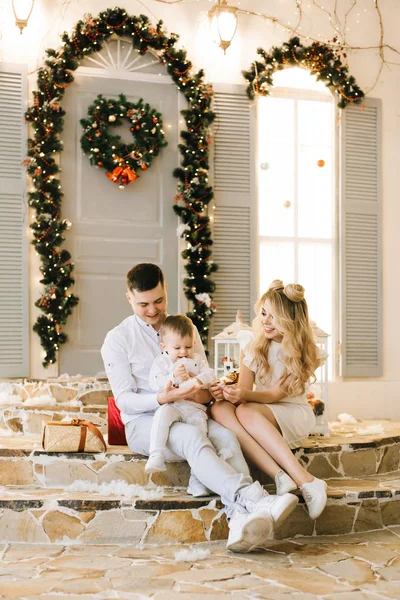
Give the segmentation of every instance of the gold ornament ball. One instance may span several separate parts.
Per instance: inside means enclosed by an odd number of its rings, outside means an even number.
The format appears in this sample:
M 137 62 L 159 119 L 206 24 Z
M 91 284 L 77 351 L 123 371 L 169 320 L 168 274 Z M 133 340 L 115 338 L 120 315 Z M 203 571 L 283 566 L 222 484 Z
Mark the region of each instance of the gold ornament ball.
M 115 115 L 111 115 L 108 117 L 108 121 L 110 122 L 114 122 L 116 121 L 116 117 Z
M 318 167 L 324 167 L 325 165 L 325 161 L 323 159 L 319 159 L 317 163 Z

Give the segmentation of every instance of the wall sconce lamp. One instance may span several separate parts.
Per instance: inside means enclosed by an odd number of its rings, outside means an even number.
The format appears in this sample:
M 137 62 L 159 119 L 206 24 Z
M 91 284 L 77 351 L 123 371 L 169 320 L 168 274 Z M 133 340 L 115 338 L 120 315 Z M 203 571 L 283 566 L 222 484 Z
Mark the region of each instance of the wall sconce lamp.
M 12 0 L 12 6 L 15 18 L 16 25 L 20 28 L 20 33 L 21 35 L 23 30 L 27 25 L 33 9 L 34 4 L 34 0 Z
M 211 28 L 214 36 L 217 42 L 219 41 L 219 47 L 222 48 L 225 55 L 227 49 L 230 45 L 236 32 L 238 22 L 237 19 L 237 14 L 238 8 L 227 4 L 227 0 L 217 0 L 213 7 L 209 12 L 209 16 L 211 21 Z

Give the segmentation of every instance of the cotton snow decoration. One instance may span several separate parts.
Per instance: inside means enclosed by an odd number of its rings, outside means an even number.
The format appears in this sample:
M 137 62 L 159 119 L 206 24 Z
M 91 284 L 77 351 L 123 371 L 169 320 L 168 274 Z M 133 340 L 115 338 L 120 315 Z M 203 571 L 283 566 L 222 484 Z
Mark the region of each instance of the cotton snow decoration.
M 0 405 L 11 405 L 20 404 L 22 401 L 20 396 L 14 393 L 14 385 L 9 382 L 0 382 Z
M 163 498 L 163 487 L 158 487 L 154 489 L 147 489 L 137 484 L 129 484 L 122 480 L 116 480 L 109 482 L 104 482 L 100 484 L 93 482 L 82 480 L 77 480 L 65 489 L 69 492 L 84 492 L 97 493 L 103 496 L 123 496 L 131 498 L 135 497 L 144 500 L 153 500 Z
M 342 413 L 338 415 L 338 419 L 340 423 L 345 424 L 353 424 L 357 423 L 357 419 L 354 418 L 351 414 L 347 413 Z
M 382 425 L 383 424 L 372 424 L 374 425 L 369 425 L 365 427 L 361 427 L 356 429 L 356 433 L 360 435 L 381 435 L 384 433 L 384 429 Z
M 189 562 L 196 562 L 200 560 L 204 560 L 206 558 L 210 555 L 210 549 L 194 548 L 188 549 L 183 549 L 175 553 L 174 556 L 176 561 Z
M 25 407 L 34 406 L 53 406 L 57 404 L 57 403 L 56 399 L 52 396 L 48 395 L 41 395 L 43 396 L 32 397 L 34 398 L 29 398 L 23 402 Z

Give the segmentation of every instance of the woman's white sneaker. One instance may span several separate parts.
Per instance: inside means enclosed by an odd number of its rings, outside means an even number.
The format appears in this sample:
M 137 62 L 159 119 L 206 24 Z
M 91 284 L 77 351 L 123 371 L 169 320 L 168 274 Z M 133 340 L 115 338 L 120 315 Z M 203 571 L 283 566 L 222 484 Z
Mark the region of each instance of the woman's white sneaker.
M 314 477 L 313 481 L 304 483 L 300 488 L 300 490 L 307 506 L 310 517 L 314 520 L 320 516 L 326 506 L 327 500 L 327 485 L 325 481 Z
M 280 496 L 290 492 L 294 491 L 298 488 L 297 484 L 293 481 L 287 473 L 282 470 L 277 473 L 275 477 L 276 490 L 276 494 Z
M 263 512 L 251 514 L 244 512 L 243 514 L 239 513 L 235 513 L 229 520 L 229 533 L 227 545 L 227 549 L 236 552 L 246 553 L 255 550 L 265 548 L 273 536 L 273 523 L 270 514 Z

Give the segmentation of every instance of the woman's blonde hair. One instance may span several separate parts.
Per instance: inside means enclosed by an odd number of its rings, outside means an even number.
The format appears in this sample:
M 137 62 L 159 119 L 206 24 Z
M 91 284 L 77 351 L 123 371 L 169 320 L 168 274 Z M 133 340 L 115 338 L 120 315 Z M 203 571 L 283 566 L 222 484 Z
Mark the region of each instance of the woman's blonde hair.
M 284 286 L 281 280 L 274 280 L 255 306 L 256 316 L 253 322 L 253 327 L 255 334 L 255 339 L 252 343 L 252 349 L 258 369 L 258 375 L 261 381 L 267 381 L 270 376 L 271 368 L 268 362 L 268 352 L 271 342 L 266 336 L 262 324 L 261 310 L 266 300 L 268 300 L 275 318 L 274 325 L 282 335 L 282 346 L 284 366 L 284 371 L 281 382 L 281 389 L 289 396 L 300 395 L 304 393 L 306 383 L 311 379 L 315 380 L 314 372 L 319 365 L 317 348 L 309 321 L 307 304 L 304 298 L 304 288 L 298 284 L 289 284 Z

